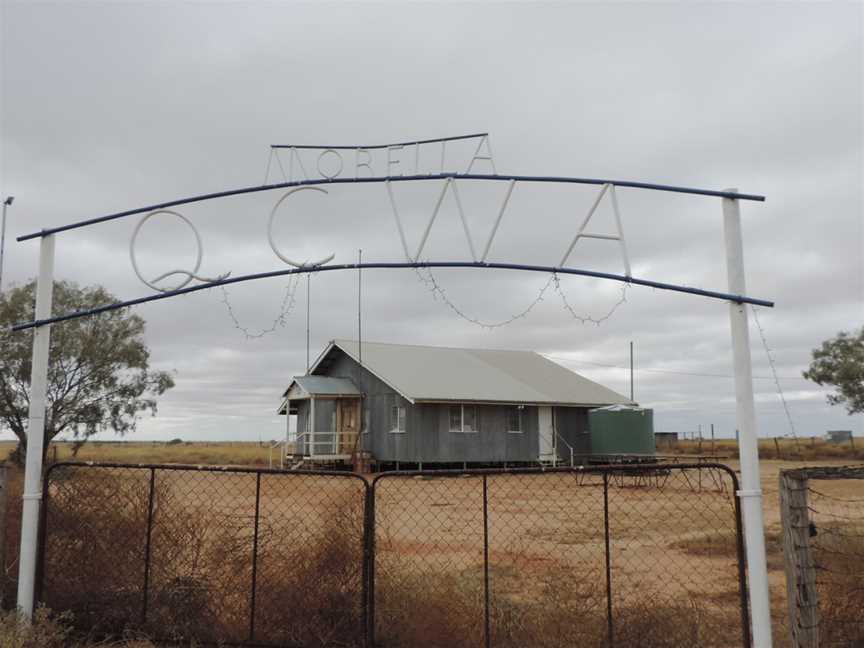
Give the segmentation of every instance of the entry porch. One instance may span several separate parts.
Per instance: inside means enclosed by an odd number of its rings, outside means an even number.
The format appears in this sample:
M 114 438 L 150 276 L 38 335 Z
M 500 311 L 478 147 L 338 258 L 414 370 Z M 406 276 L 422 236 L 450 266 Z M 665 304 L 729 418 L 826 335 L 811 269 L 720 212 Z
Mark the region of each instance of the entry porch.
M 361 417 L 362 393 L 350 379 L 311 375 L 294 377 L 285 394 L 279 413 L 286 414 L 286 443 L 288 454 L 320 462 L 351 462 L 358 449 Z M 295 431 L 290 430 L 290 415 L 296 415 Z

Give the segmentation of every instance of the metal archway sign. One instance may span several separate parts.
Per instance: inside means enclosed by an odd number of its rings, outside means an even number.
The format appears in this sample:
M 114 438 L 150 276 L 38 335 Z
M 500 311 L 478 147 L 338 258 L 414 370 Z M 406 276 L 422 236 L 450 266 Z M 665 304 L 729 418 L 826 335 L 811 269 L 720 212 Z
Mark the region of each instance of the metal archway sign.
M 745 530 L 753 643 L 760 648 L 771 646 L 770 614 L 747 312 L 747 305 L 774 307 L 774 302 L 746 295 L 740 211 L 740 201 L 765 201 L 764 196 L 739 193 L 736 189 L 714 190 L 609 179 L 498 174 L 488 132 L 467 135 L 378 145 L 271 145 L 264 184 L 183 198 L 101 216 L 17 237 L 18 242 L 41 238 L 35 318 L 15 325 L 12 330 L 35 329 L 19 571 L 18 606 L 26 616 L 33 613 L 45 410 L 50 324 L 220 286 L 280 276 L 360 269 L 473 268 L 584 276 L 729 301 L 735 379 L 736 411 L 742 479 L 739 495 Z M 626 236 L 616 194 L 618 188 L 658 191 L 721 198 L 727 266 L 728 291 L 718 291 L 632 277 Z M 336 185 L 383 183 L 401 245 L 401 258 L 391 261 L 333 264 L 334 254 L 324 254 L 316 261 L 299 261 L 274 242 L 273 223 L 299 191 L 311 191 L 324 196 Z M 51 313 L 55 235 L 64 232 L 141 214 L 130 241 L 130 260 L 137 277 L 156 293 L 83 311 L 55 314 Z M 550 184 L 598 185 L 598 193 L 556 262 L 552 266 L 488 260 L 517 184 Z M 270 213 L 266 235 L 273 253 L 290 267 L 233 277 L 229 271 L 210 278 L 199 275 L 203 251 L 200 234 L 190 220 L 176 210 L 179 206 L 227 197 L 282 190 Z M 160 212 L 180 218 L 192 229 L 198 245 L 195 263 L 188 269 L 174 269 L 149 280 L 142 275 L 135 256 L 136 236 L 146 221 Z M 446 194 L 452 193 L 471 258 L 459 261 L 434 261 L 422 256 Z M 459 193 L 459 185 L 470 182 L 506 183 L 496 219 L 480 248 L 468 222 Z M 441 189 L 416 246 L 409 245 L 394 190 L 401 182 L 441 182 Z M 575 247 L 582 238 L 604 240 L 617 245 L 624 270 L 619 274 L 567 266 Z M 616 233 L 600 234 L 587 230 L 603 199 L 611 203 Z M 283 182 L 267 183 L 274 159 L 283 176 Z M 176 285 L 165 286 L 160 283 L 174 274 L 183 277 Z M 471 147 L 459 157 L 451 148 L 457 144 Z M 493 173 L 476 173 L 474 166 L 487 165 Z M 316 176 L 306 171 L 313 167 L 309 155 L 315 155 Z M 281 155 L 289 155 L 287 174 Z

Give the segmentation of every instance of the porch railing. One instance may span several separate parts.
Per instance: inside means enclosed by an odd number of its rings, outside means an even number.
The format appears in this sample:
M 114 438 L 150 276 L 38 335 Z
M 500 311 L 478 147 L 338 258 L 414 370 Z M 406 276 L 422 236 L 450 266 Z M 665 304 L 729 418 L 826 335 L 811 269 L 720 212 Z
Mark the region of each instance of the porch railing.
M 300 454 L 311 457 L 350 457 L 354 449 L 358 436 L 356 432 L 315 431 L 297 434 L 296 451 Z
M 575 452 L 573 446 L 569 444 L 557 430 L 553 430 L 553 437 L 551 438 L 546 437 L 541 431 L 539 435 L 547 439 L 552 445 L 552 452 L 549 459 L 552 463 L 553 467 L 556 467 L 560 464 L 566 464 L 566 460 L 560 457 L 558 443 L 562 443 L 567 449 L 569 453 L 569 466 L 574 468 L 575 462 Z M 541 455 L 541 461 L 543 458 Z

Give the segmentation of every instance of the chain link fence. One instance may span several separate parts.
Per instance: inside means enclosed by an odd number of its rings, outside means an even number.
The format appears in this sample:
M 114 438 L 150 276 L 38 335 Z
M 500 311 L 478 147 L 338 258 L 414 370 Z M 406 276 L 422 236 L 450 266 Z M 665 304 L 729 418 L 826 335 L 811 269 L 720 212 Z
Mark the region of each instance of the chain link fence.
M 749 646 L 742 549 L 734 473 L 722 466 L 681 466 L 607 467 L 537 471 L 481 471 L 442 473 L 387 473 L 373 481 L 375 527 L 371 613 L 377 642 L 384 646 L 420 645 L 444 648 L 542 646 Z
M 499 647 L 750 646 L 735 473 L 720 465 L 670 465 L 386 473 L 368 483 L 361 475 L 194 467 L 57 464 L 47 473 L 43 513 L 40 600 L 54 610 L 71 610 L 80 629 L 104 637 L 142 633 L 160 640 L 195 640 L 225 645 Z
M 864 646 L 864 467 L 835 467 L 806 468 L 782 471 L 780 475 L 780 500 L 790 625 L 790 639 L 794 648 L 843 647 Z
M 46 477 L 41 568 L 41 601 L 54 610 L 71 610 L 79 628 L 97 636 L 119 636 L 134 630 L 161 641 L 189 639 L 226 644 L 255 643 L 310 646 L 360 645 L 366 632 L 365 517 L 368 484 L 362 477 L 346 473 L 304 473 L 167 466 L 80 465 L 56 464 Z

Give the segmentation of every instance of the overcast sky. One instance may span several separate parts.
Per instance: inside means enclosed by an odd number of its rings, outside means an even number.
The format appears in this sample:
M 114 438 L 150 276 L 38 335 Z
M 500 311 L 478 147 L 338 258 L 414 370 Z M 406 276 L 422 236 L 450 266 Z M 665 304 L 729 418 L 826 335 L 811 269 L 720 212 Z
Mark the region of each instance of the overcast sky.
M 498 173 L 615 178 L 765 194 L 766 203 L 742 202 L 748 293 L 777 303 L 758 312 L 795 428 L 802 437 L 845 428 L 864 434 L 863 421 L 825 403 L 826 391 L 800 377 L 821 340 L 864 323 L 864 209 L 862 203 L 862 9 L 861 3 L 349 4 L 67 3 L 2 2 L 1 193 L 16 196 L 8 220 L 4 288 L 36 274 L 38 241 L 16 243 L 13 237 L 45 227 L 197 194 L 264 183 L 270 144 L 375 144 L 489 131 Z M 383 342 L 534 350 L 621 393 L 628 393 L 628 342 L 636 343 L 636 400 L 654 409 L 656 429 L 681 431 L 714 424 L 720 437 L 734 434 L 734 401 L 727 303 L 633 286 L 622 305 L 601 325 L 576 321 L 552 288 L 526 317 L 491 331 L 466 321 L 429 292 L 410 269 L 363 274 L 363 338 Z M 273 333 L 251 341 L 235 328 L 218 289 L 141 306 L 154 367 L 176 371 L 176 387 L 160 400 L 158 417 L 142 421 L 136 439 L 270 439 L 282 434 L 285 422 L 274 413 L 289 378 L 305 371 L 305 283 L 301 283 L 293 313 Z M 634 276 L 725 291 L 721 199 L 621 188 L 617 192 Z M 327 196 L 308 191 L 293 197 L 280 212 L 274 234 L 286 256 L 303 260 L 336 254 L 335 262 L 352 262 L 362 247 L 365 261 L 404 258 L 384 184 L 332 186 Z M 507 209 L 489 260 L 556 265 L 598 190 L 595 186 L 519 184 Z M 269 213 L 283 192 L 272 191 L 178 207 L 199 228 L 204 249 L 202 276 L 284 269 L 266 241 Z M 121 299 L 151 294 L 132 272 L 127 245 L 139 216 L 57 235 L 56 277 L 86 284 L 101 283 Z M 546 275 L 482 270 L 439 270 L 435 277 L 454 305 L 471 318 L 499 322 L 525 310 L 548 280 Z M 356 336 L 357 275 L 347 272 L 320 274 L 311 280 L 312 357 L 332 338 Z M 194 238 L 182 224 L 160 215 L 144 226 L 136 249 L 146 278 L 194 262 Z M 273 279 L 231 286 L 227 297 L 242 326 L 269 329 L 279 315 L 287 280 Z M 757 327 L 750 320 L 759 435 L 780 436 L 791 432 Z M 507 184 L 462 181 L 458 188 L 478 248 L 496 217 Z M 393 185 L 410 246 L 415 247 L 442 185 L 438 180 Z M 422 256 L 436 261 L 470 258 L 453 197 L 447 196 Z M 560 284 L 576 314 L 599 318 L 621 297 L 619 283 L 567 277 Z M 624 273 L 615 242 L 580 241 L 569 261 L 570 266 Z M 604 200 L 590 229 L 614 232 L 611 208 Z M 447 170 L 464 171 L 471 152 L 452 146 Z M 303 161 L 314 175 L 315 157 Z

